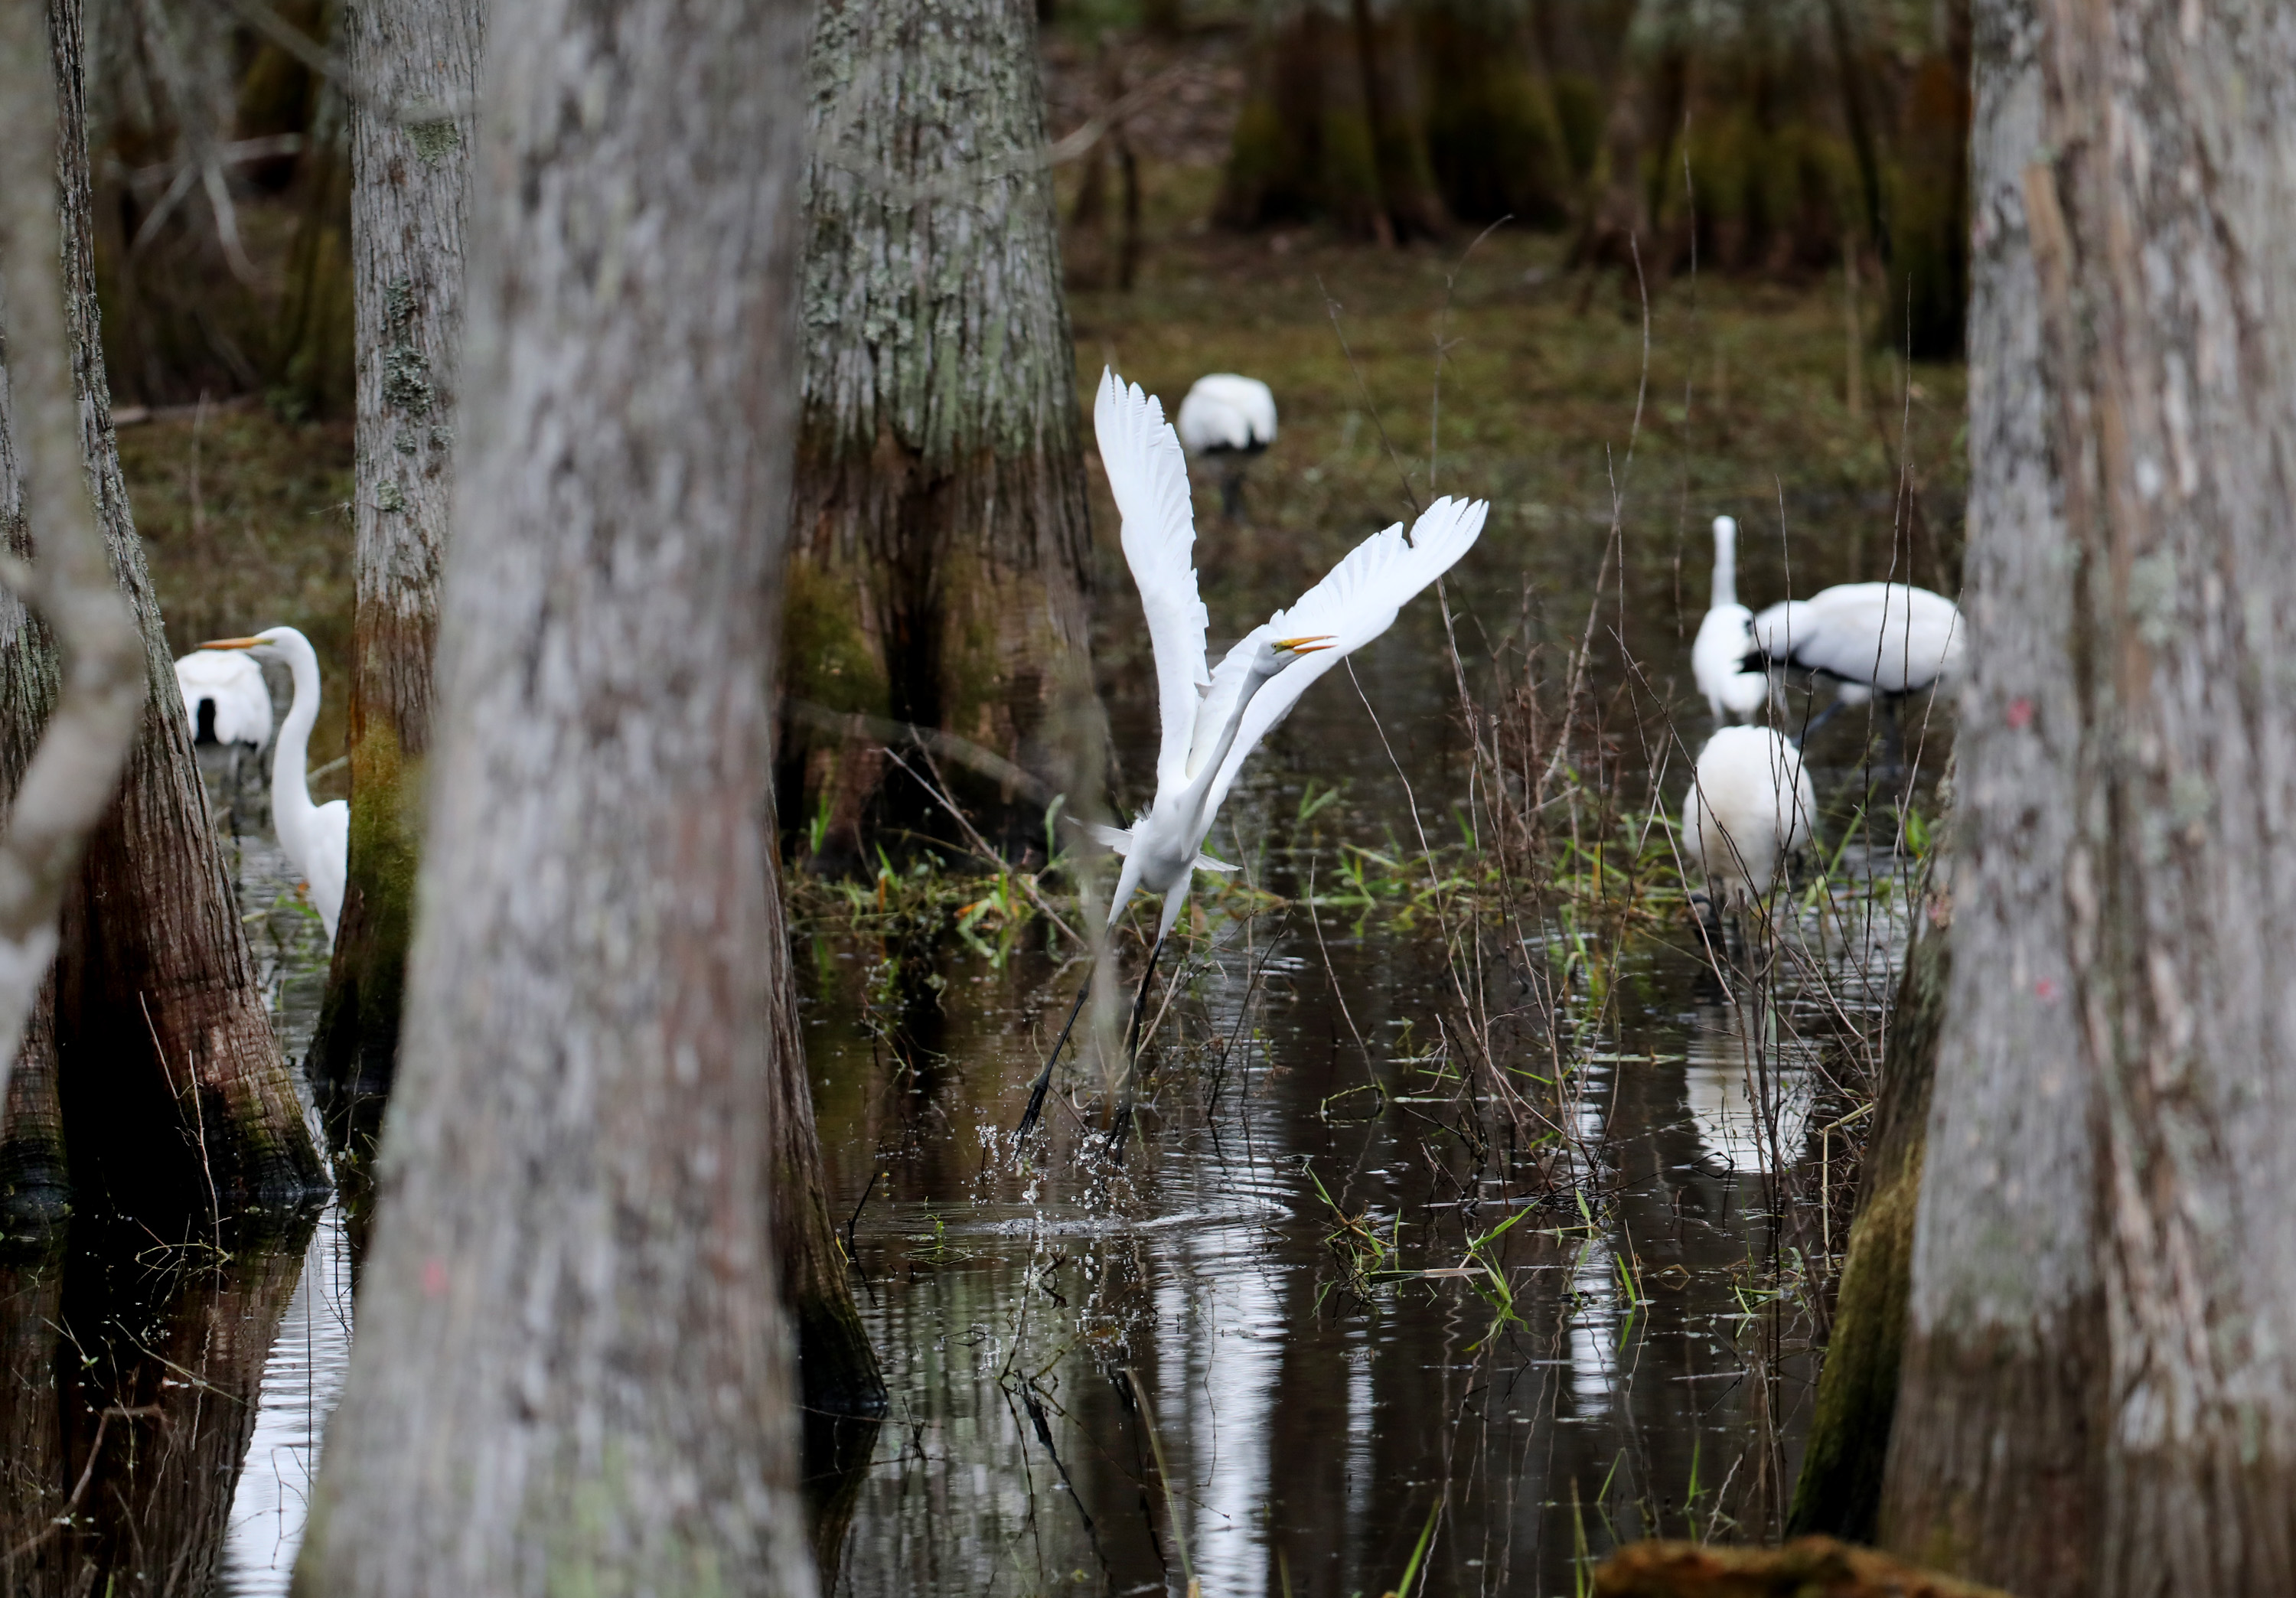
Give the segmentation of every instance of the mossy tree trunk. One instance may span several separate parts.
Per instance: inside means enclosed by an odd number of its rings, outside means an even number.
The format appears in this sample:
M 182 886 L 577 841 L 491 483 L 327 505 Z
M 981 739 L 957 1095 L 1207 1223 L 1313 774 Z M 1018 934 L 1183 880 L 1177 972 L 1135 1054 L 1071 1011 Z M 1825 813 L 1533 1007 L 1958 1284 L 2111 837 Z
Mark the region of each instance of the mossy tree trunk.
M 1570 216 L 1572 182 L 1570 160 L 1547 79 L 1522 8 L 1502 0 L 1425 0 L 1414 13 L 1422 68 L 1427 156 L 1436 186 L 1451 215 L 1475 223 L 1508 217 L 1523 226 L 1559 227 Z
M 1969 532 L 1964 615 L 1971 635 L 1958 723 L 1951 962 L 1914 1245 L 1909 1310 L 1880 1520 L 1882 1543 L 1907 1556 L 2036 1598 L 2093 1592 L 2096 1537 L 2091 1462 L 2103 1376 L 2105 1304 L 2096 1259 L 2098 1097 L 2079 1044 L 2069 949 L 2068 873 L 2078 800 L 2069 764 L 2081 717 L 2071 665 L 2075 621 L 2070 581 L 2076 560 L 2054 459 L 2051 392 L 2041 373 L 2040 305 L 2023 190 L 2024 168 L 2042 143 L 2038 16 L 2033 0 L 1988 0 L 1976 20 Z
M 789 949 L 775 906 L 768 806 L 771 678 L 798 386 L 791 316 L 799 262 L 806 7 L 790 0 L 537 0 L 491 13 L 481 152 L 474 167 L 464 444 L 441 622 L 439 712 L 405 1040 L 349 1379 L 331 1432 L 297 1584 L 308 1595 L 612 1593 L 810 1594 L 815 1586 L 795 1485 L 797 1419 L 768 1199 L 783 1135 L 786 1031 L 775 1021 Z
M 1863 1157 L 1856 1212 L 1839 1284 L 1816 1401 L 1788 1522 L 1789 1536 L 1824 1533 L 1865 1544 L 1874 1541 L 1889 1441 L 1896 1406 L 1910 1286 L 1912 1250 L 1939 1043 L 1951 970 L 1949 939 L 1952 909 L 1950 856 L 1937 855 L 1892 1010 L 1876 1096 L 1875 1122 Z
M 381 0 L 349 7 L 347 61 L 366 89 L 351 119 L 352 232 L 358 365 L 357 385 L 356 586 L 349 733 L 352 822 L 348 881 L 326 998 L 312 1052 L 313 1077 L 327 1103 L 332 1136 L 358 1147 L 369 1140 L 396 1059 L 419 844 L 422 777 L 433 723 L 432 671 L 441 567 L 451 515 L 464 272 L 464 234 L 484 26 L 479 0 Z M 440 107 L 437 120 L 423 120 L 395 108 Z
M 48 9 L 60 94 L 59 148 L 67 299 L 88 479 L 114 569 L 144 639 L 148 693 L 142 728 L 117 805 L 91 840 L 79 883 L 66 906 L 53 987 L 53 1057 L 24 1063 L 35 1092 L 53 1082 L 57 1113 L 27 1117 L 27 1126 L 58 1128 L 62 1139 L 10 1151 L 20 1168 L 51 1169 L 59 1152 L 69 1152 L 73 1184 L 100 1186 L 121 1207 L 160 1211 L 295 1204 L 324 1189 L 326 1179 L 274 1037 L 210 817 L 166 641 L 128 505 L 111 429 L 95 294 L 78 0 L 53 0 Z M 53 648 L 12 598 L 0 597 L 0 780 L 12 793 L 55 694 Z M 20 488 L 10 456 L 5 504 L 11 539 L 21 541 Z
M 804 394 L 784 651 L 788 693 L 841 712 L 860 712 L 958 734 L 1067 791 L 1080 782 L 1076 751 L 1098 748 L 1100 717 L 1089 684 L 1088 529 L 1072 356 L 1050 180 L 1032 10 L 1020 0 L 827 0 L 811 48 L 812 115 L 816 141 L 809 183 L 803 309 Z M 865 777 L 873 764 L 823 749 L 800 790 L 808 750 L 792 731 L 783 756 L 784 792 L 810 813 L 825 791 Z M 1010 841 L 1042 839 L 1042 808 L 991 788 L 964 796 L 995 818 Z M 922 822 L 931 813 L 920 794 L 889 789 Z M 850 794 L 828 793 L 832 811 L 856 807 Z

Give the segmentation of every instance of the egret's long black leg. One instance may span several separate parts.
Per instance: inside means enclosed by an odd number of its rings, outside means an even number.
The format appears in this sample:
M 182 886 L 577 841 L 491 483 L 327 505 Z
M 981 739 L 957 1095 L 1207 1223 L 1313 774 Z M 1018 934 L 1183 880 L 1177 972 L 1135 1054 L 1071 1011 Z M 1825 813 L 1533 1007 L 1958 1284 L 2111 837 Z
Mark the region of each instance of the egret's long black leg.
M 1092 977 L 1088 974 L 1079 990 L 1070 1013 L 1043 1069 L 1033 1084 L 1029 1098 L 1018 1128 L 1017 1138 L 1024 1140 L 1039 1119 L 1056 1062 L 1077 1021 L 1091 988 Z
M 1133 1120 L 1139 1072 L 1137 1057 L 1145 1006 L 1165 938 L 1160 936 L 1152 947 L 1136 996 L 1125 1051 L 1126 1069 L 1116 1114 L 1109 1135 L 1109 1151 L 1120 1160 Z

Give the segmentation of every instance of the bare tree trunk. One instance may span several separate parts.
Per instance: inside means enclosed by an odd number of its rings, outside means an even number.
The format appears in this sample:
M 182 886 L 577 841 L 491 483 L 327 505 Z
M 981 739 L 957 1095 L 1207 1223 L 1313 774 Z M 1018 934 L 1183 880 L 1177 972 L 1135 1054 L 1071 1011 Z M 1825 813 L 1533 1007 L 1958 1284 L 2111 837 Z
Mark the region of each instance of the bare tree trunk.
M 127 1207 L 288 1206 L 324 1190 L 325 1177 L 273 1035 L 209 816 L 160 617 L 135 532 L 114 446 L 94 286 L 91 216 L 78 0 L 53 0 L 48 13 L 57 82 L 66 311 L 86 474 L 116 581 L 142 634 L 146 690 L 140 731 L 119 796 L 90 840 L 84 866 L 63 909 L 55 982 L 55 1077 L 76 1182 L 99 1184 Z M 58 677 L 46 636 L 7 601 L 0 604 L 0 779 L 12 788 L 23 780 L 23 736 L 47 718 Z
M 804 390 L 788 601 L 787 689 L 795 698 L 957 733 L 1074 792 L 1077 749 L 1099 747 L 1100 720 L 1090 682 L 1087 619 L 1089 529 L 1078 434 L 1073 352 L 1062 288 L 1032 14 L 1022 0 L 826 0 L 818 20 L 809 68 L 816 143 L 808 192 Z M 1041 838 L 1042 808 L 987 789 L 970 795 L 1004 816 L 1013 838 Z M 783 759 L 793 774 L 805 755 L 793 736 Z
M 2284 822 L 2296 796 L 2296 567 L 2287 551 L 2288 461 L 2296 444 L 2296 356 L 2284 294 L 2296 262 L 2296 175 L 2283 153 L 2296 80 L 2296 37 L 2279 7 L 2045 4 L 1980 6 L 1972 444 L 1973 676 L 1964 697 L 1965 798 L 1989 811 L 1966 831 L 1993 861 L 1993 877 L 1957 886 L 1956 1011 L 1939 1098 L 1917 1244 L 1912 1366 L 1891 1462 L 1886 1534 L 1909 1550 L 1948 1545 L 1964 1569 L 2023 1592 L 2267 1594 L 2296 1586 L 2287 1487 L 2296 1460 L 2296 1286 L 2273 1266 L 2296 1240 L 2284 1196 L 2295 1175 L 2296 1040 L 2287 1012 L 2296 875 Z
M 53 77 L 44 16 L 20 4 L 0 19 L 0 273 L 4 273 L 8 430 L 20 439 L 21 493 L 20 503 L 6 504 L 12 543 L 34 534 L 35 561 L 9 553 L 0 575 L 20 601 L 37 608 L 61 646 L 61 685 L 54 709 L 14 788 L 0 843 L 0 1106 L 4 1106 L 7 1074 L 56 957 L 61 906 L 91 833 L 110 803 L 136 732 L 144 693 L 134 627 L 111 579 L 84 479 L 63 283 L 57 129 L 63 99 Z M 16 502 L 17 484 L 0 491 Z
M 2079 1042 L 2070 963 L 2067 861 L 2076 827 L 2071 766 L 2082 717 L 2073 683 L 2072 551 L 2052 447 L 2052 399 L 2041 366 L 2039 299 L 2022 193 L 2023 168 L 2041 140 L 2037 20 L 2030 0 L 1990 0 L 1976 15 L 1969 537 L 1964 605 L 1971 666 L 1960 694 L 1951 971 L 1914 1248 L 1909 1323 L 1880 1520 L 1885 1546 L 2033 1598 L 2090 1592 L 2095 1534 L 2091 1463 L 2103 1362 L 2103 1299 L 2095 1260 L 2096 1093 Z
M 767 1202 L 777 1125 L 775 996 L 787 974 L 765 820 L 775 598 L 790 498 L 802 68 L 807 12 L 791 0 L 529 0 L 493 12 L 474 222 L 464 459 L 442 617 L 439 733 L 405 1042 L 358 1339 L 298 1574 L 304 1594 L 811 1593 L 814 1583 L 793 1485 L 795 1416 Z
M 326 999 L 312 1050 L 313 1076 L 329 1103 L 331 1135 L 360 1145 L 371 1137 L 397 1052 L 417 858 L 423 768 L 431 741 L 433 661 L 441 565 L 450 522 L 464 270 L 463 238 L 485 25 L 479 0 L 378 0 L 348 8 L 347 63 L 365 91 L 352 107 L 352 235 L 359 363 L 357 384 L 356 591 L 349 734 L 352 820 L 348 881 Z M 396 108 L 439 107 L 436 120 L 414 119 Z
M 2296 1278 L 2277 1266 L 2295 1245 L 2296 1013 L 2296 850 L 2287 822 L 2296 804 L 2296 583 L 2288 523 L 2296 440 L 2296 178 L 2286 133 L 2296 115 L 2296 27 L 2278 0 L 2236 0 L 2179 8 L 2044 0 L 2040 135 L 2024 180 L 2070 561 L 2062 566 L 2072 699 L 2060 746 L 2072 830 L 2065 865 L 2066 1020 L 2102 1096 L 2097 1254 L 2110 1315 L 2109 1425 L 2099 1428 L 2098 1593 L 2260 1594 L 2296 1591 Z

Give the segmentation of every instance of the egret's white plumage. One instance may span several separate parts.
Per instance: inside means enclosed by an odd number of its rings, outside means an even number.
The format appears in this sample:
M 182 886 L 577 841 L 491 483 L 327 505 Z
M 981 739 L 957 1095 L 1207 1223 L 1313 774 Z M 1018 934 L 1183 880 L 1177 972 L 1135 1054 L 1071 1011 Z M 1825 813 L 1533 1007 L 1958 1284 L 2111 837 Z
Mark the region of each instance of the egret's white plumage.
M 1823 674 L 1842 685 L 1841 702 L 1856 703 L 1871 695 L 1899 696 L 1922 692 L 1958 668 L 1964 639 L 1956 605 L 1940 594 L 1906 584 L 1869 582 L 1831 586 L 1803 601 L 1788 601 L 1768 607 L 1753 619 L 1756 642 L 1771 661 Z
M 1210 827 L 1243 762 L 1313 683 L 1340 660 L 1388 630 L 1403 604 L 1445 573 L 1475 542 L 1488 511 L 1483 503 L 1439 499 L 1421 515 L 1408 540 L 1399 522 L 1365 540 L 1300 599 L 1238 641 L 1214 670 L 1207 670 L 1205 612 L 1193 565 L 1194 532 L 1184 452 L 1157 399 L 1105 373 L 1094 411 L 1100 451 L 1122 520 L 1121 543 L 1142 597 L 1156 663 L 1161 725 L 1155 799 L 1130 829 L 1100 831 L 1126 860 L 1111 908 L 1111 922 L 1140 889 L 1165 897 L 1159 940 L 1177 922 Z
M 291 702 L 281 726 L 274 758 L 272 803 L 274 826 L 283 850 L 303 873 L 331 944 L 335 935 L 346 887 L 349 808 L 344 800 L 314 806 L 309 795 L 307 776 L 308 741 L 320 706 L 321 683 L 316 653 L 307 638 L 292 627 L 279 626 L 244 639 L 223 640 L 202 645 L 203 650 L 219 651 L 246 650 L 260 657 L 283 660 L 291 669 L 293 685 Z
M 1164 897 L 1159 929 L 1132 1012 L 1136 1040 L 1158 952 L 1182 913 L 1196 869 L 1232 870 L 1203 854 L 1202 845 L 1246 758 L 1322 674 L 1390 627 L 1403 604 L 1449 570 L 1475 542 L 1488 510 L 1485 503 L 1439 499 L 1420 516 L 1407 539 L 1399 522 L 1365 540 L 1298 601 L 1247 634 L 1210 670 L 1204 638 L 1210 619 L 1200 597 L 1193 558 L 1194 530 L 1185 455 L 1157 398 L 1104 371 L 1094 409 L 1099 450 L 1121 519 L 1121 545 L 1141 596 L 1156 666 L 1160 726 L 1154 799 L 1128 829 L 1091 828 L 1124 861 L 1108 920 L 1113 926 L 1135 894 L 1144 889 Z M 1070 1032 L 1064 1028 L 1034 1085 L 1018 1131 L 1024 1137 L 1038 1118 L 1054 1068 Z M 1111 1135 L 1119 1148 L 1131 1112 L 1129 1079 Z M 1080 991 L 1068 1024 L 1071 1029 L 1085 997 Z
M 260 665 L 247 654 L 202 650 L 178 659 L 174 665 L 179 690 L 196 737 L 204 737 L 217 744 L 250 746 L 258 750 L 270 738 L 275 710 Z
M 1232 520 L 1240 517 L 1242 506 L 1243 474 L 1250 461 L 1265 451 L 1276 437 L 1276 409 L 1271 391 L 1264 381 L 1234 373 L 1213 373 L 1199 379 L 1184 398 L 1175 422 L 1177 437 L 1187 455 L 1211 464 L 1218 472 L 1224 514 Z
M 1715 553 L 1710 606 L 1693 644 L 1693 677 L 1718 722 L 1746 720 L 1760 710 L 1767 698 L 1769 684 L 1766 670 L 1745 668 L 1749 657 L 1758 655 L 1752 611 L 1737 601 L 1734 580 L 1735 521 L 1726 514 L 1714 519 Z
M 1276 438 L 1277 420 L 1273 393 L 1264 381 L 1234 373 L 1210 373 L 1196 381 L 1184 398 L 1175 422 L 1181 446 L 1192 456 L 1225 451 L 1252 454 L 1266 449 Z
M 1721 905 L 1759 899 L 1767 893 L 1787 856 L 1809 842 L 1815 804 L 1813 786 L 1798 751 L 1787 739 L 1770 728 L 1731 725 L 1717 732 L 1700 752 L 1684 812 L 1680 845 L 1686 864 L 1716 890 Z

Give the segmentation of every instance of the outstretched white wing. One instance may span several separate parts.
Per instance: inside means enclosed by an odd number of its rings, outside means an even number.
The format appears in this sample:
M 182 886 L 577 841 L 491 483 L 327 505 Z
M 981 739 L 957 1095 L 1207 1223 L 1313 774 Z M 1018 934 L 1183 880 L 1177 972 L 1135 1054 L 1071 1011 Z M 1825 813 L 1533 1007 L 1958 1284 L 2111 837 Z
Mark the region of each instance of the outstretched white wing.
M 1193 559 L 1194 531 L 1185 456 L 1158 401 L 1105 369 L 1094 411 L 1099 450 L 1121 519 L 1121 544 L 1142 599 L 1156 664 L 1161 728 L 1156 777 L 1160 790 L 1182 785 L 1203 684 L 1208 684 L 1205 643 L 1208 614 L 1199 594 Z
M 1309 685 L 1353 651 L 1375 639 L 1391 626 L 1403 605 L 1450 569 L 1475 542 L 1488 513 L 1487 502 L 1443 499 L 1436 501 L 1420 517 L 1407 543 L 1399 522 L 1364 541 L 1292 606 L 1272 616 L 1267 627 L 1278 639 L 1328 635 L 1329 645 L 1296 660 L 1267 683 L 1250 701 L 1209 794 L 1202 815 L 1207 824 L 1216 815 L 1245 760 L 1261 739 L 1286 717 Z

